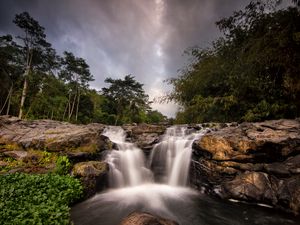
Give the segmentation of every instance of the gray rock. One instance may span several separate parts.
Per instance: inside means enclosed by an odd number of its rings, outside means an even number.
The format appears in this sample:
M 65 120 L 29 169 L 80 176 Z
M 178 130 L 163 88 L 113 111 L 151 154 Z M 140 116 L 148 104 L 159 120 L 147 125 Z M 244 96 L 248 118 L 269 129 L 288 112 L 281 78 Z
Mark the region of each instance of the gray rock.
M 86 152 L 95 153 L 104 150 L 111 149 L 113 144 L 109 140 L 109 139 L 101 134 L 105 127 L 104 125 L 100 124 L 77 125 L 63 122 L 48 120 L 39 120 L 31 121 L 19 120 L 13 117 L 1 116 L 0 119 L 0 141 L 1 145 L 12 144 L 16 145 L 20 148 L 25 150 L 29 148 L 36 149 L 40 149 L 57 152 Z

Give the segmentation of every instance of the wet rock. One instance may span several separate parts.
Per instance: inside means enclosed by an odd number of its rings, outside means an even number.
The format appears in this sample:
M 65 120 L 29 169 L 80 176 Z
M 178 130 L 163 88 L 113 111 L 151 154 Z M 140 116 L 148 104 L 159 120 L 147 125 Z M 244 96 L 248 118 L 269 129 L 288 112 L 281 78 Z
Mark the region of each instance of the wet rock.
M 72 170 L 72 175 L 80 179 L 83 185 L 85 198 L 91 197 L 99 191 L 103 190 L 104 189 L 108 186 L 108 175 L 109 167 L 107 163 L 106 162 L 98 161 L 90 161 L 86 162 L 82 162 L 75 164 Z
M 191 184 L 199 189 L 206 188 L 208 193 L 213 193 L 223 198 L 236 198 L 244 201 L 265 203 L 288 211 L 292 210 L 296 215 L 299 211 L 299 202 L 297 185 L 300 181 L 299 177 L 300 173 L 300 124 L 299 120 L 289 120 L 284 119 L 255 123 L 245 123 L 234 126 L 230 126 L 208 133 L 201 138 L 193 143 L 193 159 L 190 171 Z M 216 192 L 220 187 L 224 192 Z M 202 185 L 199 179 L 205 183 Z
M 248 172 L 250 173 L 245 173 L 236 177 L 231 181 L 224 183 L 222 186 L 227 198 L 231 198 L 249 201 L 254 201 L 260 203 L 264 203 L 277 204 L 277 195 L 276 195 L 278 187 L 278 179 L 272 177 L 265 173 L 259 172 Z
M 159 142 L 161 135 L 163 135 L 166 129 L 166 126 L 160 125 L 139 124 L 139 125 L 132 126 L 132 125 L 123 126 L 123 129 L 126 131 L 127 135 L 127 140 L 134 143 L 140 148 L 144 150 L 146 154 L 148 154 L 155 144 Z
M 121 221 L 120 225 L 178 225 L 178 223 L 174 221 L 156 216 L 153 215 L 148 213 L 140 212 L 134 212 L 130 214 Z

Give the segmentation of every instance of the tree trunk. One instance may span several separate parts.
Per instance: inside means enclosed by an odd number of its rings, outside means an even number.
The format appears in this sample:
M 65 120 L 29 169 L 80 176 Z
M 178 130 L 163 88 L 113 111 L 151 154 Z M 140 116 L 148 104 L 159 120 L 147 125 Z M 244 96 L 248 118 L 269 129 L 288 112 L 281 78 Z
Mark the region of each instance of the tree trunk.
M 24 81 L 22 93 L 20 105 L 19 116 L 18 115 L 19 119 L 22 119 L 23 115 L 23 113 L 24 105 L 27 93 L 28 84 L 27 75 L 28 77 L 28 72 L 26 69 L 26 73 L 24 77 Z
M 65 108 L 62 120 L 64 121 L 65 116 L 67 112 L 68 109 L 68 116 L 69 114 L 70 108 L 69 110 L 70 106 L 70 92 L 69 94 L 68 101 Z
M 28 77 L 30 72 L 32 60 L 33 53 L 32 55 L 32 49 L 27 48 L 27 55 L 26 70 L 24 74 L 24 83 L 22 93 L 20 105 L 19 115 L 19 119 L 22 119 L 23 115 L 25 99 L 26 99 L 28 84 Z
M 11 91 L 9 97 L 7 108 L 6 115 L 10 115 L 9 114 L 11 103 L 11 99 L 13 88 L 14 87 L 11 87 Z
M 77 92 L 76 92 L 74 97 L 71 110 L 69 114 L 68 120 L 69 122 L 71 118 L 75 107 L 75 103 L 77 98 Z
M 7 103 L 7 110 L 9 108 L 10 102 L 10 98 L 12 90 L 13 85 L 12 84 L 9 90 L 8 94 L 4 103 L 1 109 L 0 114 L 1 116 L 3 109 L 4 111 L 4 109 Z
M 75 120 L 77 123 L 78 115 L 79 108 L 80 98 L 80 89 L 78 89 L 77 105 L 76 109 Z

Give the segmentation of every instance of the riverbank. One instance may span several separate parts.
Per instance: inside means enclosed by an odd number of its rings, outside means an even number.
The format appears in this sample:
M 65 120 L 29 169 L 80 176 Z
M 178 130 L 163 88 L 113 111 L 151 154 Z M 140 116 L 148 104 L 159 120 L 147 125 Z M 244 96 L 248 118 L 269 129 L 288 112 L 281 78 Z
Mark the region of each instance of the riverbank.
M 201 192 L 227 200 L 236 200 L 256 204 L 262 204 L 291 213 L 298 214 L 300 206 L 300 177 L 300 127 L 299 120 L 278 120 L 259 123 L 206 124 L 201 127 L 211 127 L 203 137 L 194 141 L 192 159 L 190 170 L 190 185 Z M 104 160 L 111 151 L 118 148 L 116 144 L 103 135 L 103 131 L 108 126 L 100 124 L 76 125 L 62 122 L 47 120 L 25 121 L 12 117 L 2 116 L 0 120 L 0 174 L 4 174 L 20 172 L 33 174 L 54 173 L 59 165 L 65 174 L 70 174 L 81 181 L 84 193 L 82 199 L 87 199 L 108 188 L 108 180 L 109 166 Z M 149 159 L 153 147 L 163 139 L 167 126 L 141 124 L 123 126 L 126 136 L 126 141 L 135 143 Z M 198 125 L 191 125 L 188 132 L 193 132 L 202 128 Z

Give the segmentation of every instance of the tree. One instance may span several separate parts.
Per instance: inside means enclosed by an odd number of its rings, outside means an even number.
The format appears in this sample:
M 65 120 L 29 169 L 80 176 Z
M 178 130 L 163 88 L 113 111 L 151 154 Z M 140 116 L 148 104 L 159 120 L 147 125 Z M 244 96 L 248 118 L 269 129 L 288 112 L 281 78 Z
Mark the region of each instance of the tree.
M 146 95 L 143 89 L 143 85 L 134 79 L 133 75 L 126 75 L 124 79 L 125 80 L 119 79 L 106 78 L 105 82 L 111 85 L 107 88 L 102 88 L 102 92 L 105 97 L 109 100 L 112 106 L 112 112 L 116 115 L 115 124 L 127 122 L 139 122 L 140 117 L 138 116 L 140 112 L 145 111 L 149 108 L 148 101 L 148 95 Z
M 276 9 L 276 0 L 265 3 L 261 1 L 252 1 L 242 11 L 234 12 L 232 16 L 222 19 L 216 23 L 224 35 L 212 43 L 211 47 L 206 49 L 192 48 L 188 52 L 191 56 L 191 61 L 187 68 L 182 69 L 179 77 L 169 81 L 174 87 L 169 99 L 177 101 L 181 105 L 181 109 L 177 115 L 177 123 L 217 121 L 221 122 L 236 121 L 255 121 L 280 118 L 293 118 L 300 115 L 300 80 L 298 75 L 300 71 L 299 63 L 300 59 L 300 12 L 295 6 L 280 10 Z
M 1 77 L 0 90 L 0 113 L 1 115 L 5 108 L 7 116 L 10 112 L 11 104 L 11 99 L 13 95 L 14 89 L 19 79 L 19 75 L 22 69 L 19 65 L 20 55 L 19 47 L 13 40 L 11 35 L 0 36 L 0 79 Z
M 23 118 L 24 105 L 27 94 L 28 84 L 28 78 L 33 68 L 33 62 L 35 57 L 42 54 L 46 51 L 50 51 L 51 46 L 46 40 L 46 36 L 44 32 L 44 27 L 40 26 L 38 22 L 31 17 L 27 12 L 25 12 L 16 15 L 14 21 L 13 21 L 19 28 L 23 30 L 24 34 L 25 35 L 17 37 L 23 41 L 23 45 L 24 63 L 23 62 L 24 68 L 24 80 L 19 113 L 19 118 Z
M 68 103 L 65 111 L 68 112 L 68 120 L 70 120 L 75 110 L 75 122 L 78 118 L 78 113 L 80 102 L 80 97 L 82 93 L 88 86 L 88 82 L 94 80 L 92 75 L 90 72 L 88 64 L 86 63 L 84 59 L 76 57 L 71 53 L 64 51 L 64 57 L 61 62 L 62 68 L 60 72 L 59 77 L 68 84 L 69 88 L 69 97 Z M 76 109 L 74 108 L 76 104 Z

